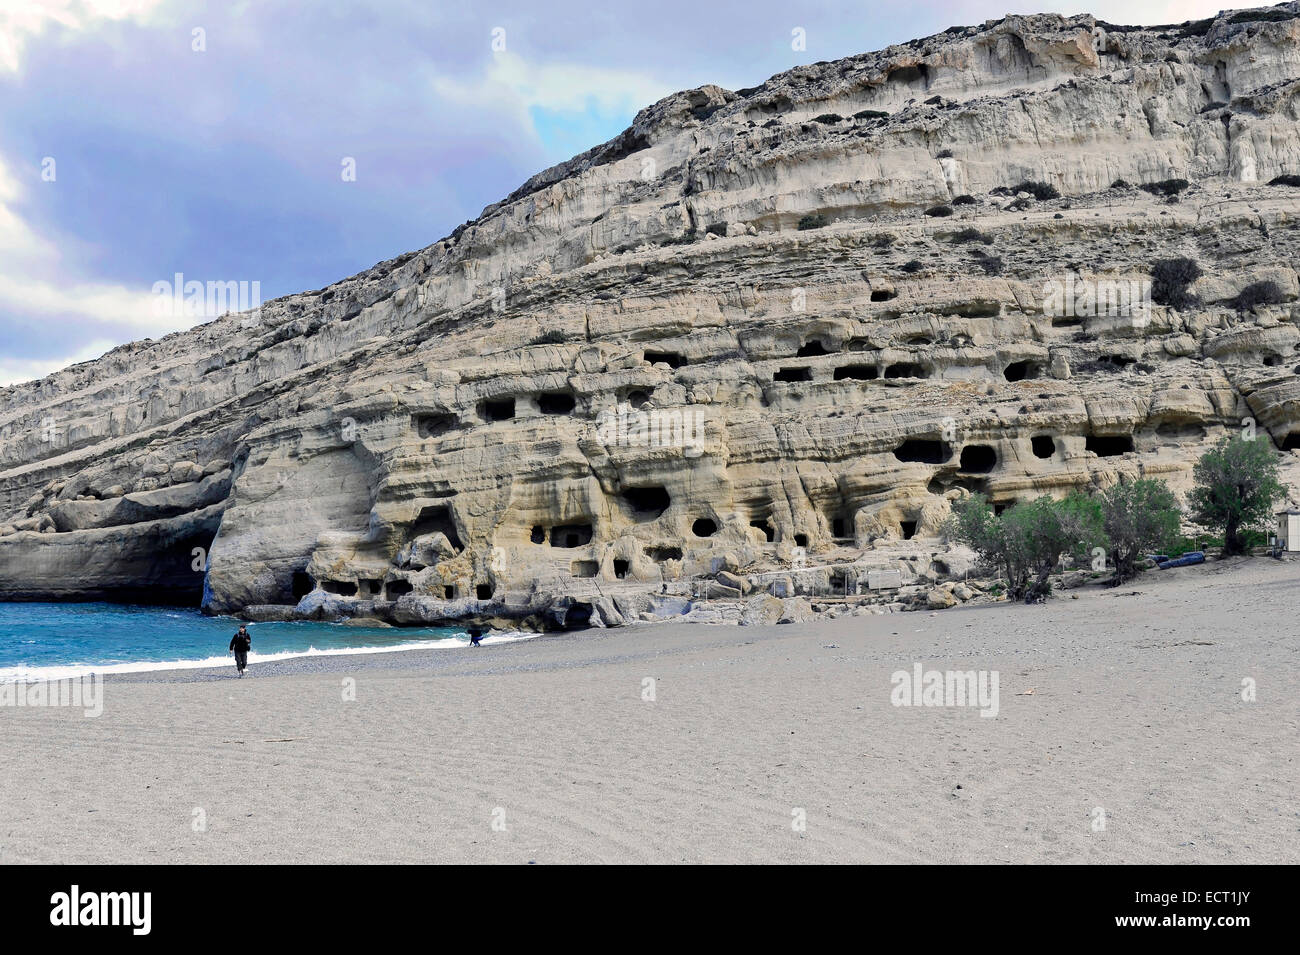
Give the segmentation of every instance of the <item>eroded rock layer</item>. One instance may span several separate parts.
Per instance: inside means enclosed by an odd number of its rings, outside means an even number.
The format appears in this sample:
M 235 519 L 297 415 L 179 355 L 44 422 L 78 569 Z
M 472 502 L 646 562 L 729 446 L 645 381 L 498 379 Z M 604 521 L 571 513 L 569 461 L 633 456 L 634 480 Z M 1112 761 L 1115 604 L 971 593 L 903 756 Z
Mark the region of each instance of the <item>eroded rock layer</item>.
M 1253 427 L 1287 453 L 1300 445 L 1300 332 L 1297 327 L 1300 177 L 1300 3 L 1172 27 L 1116 28 L 1088 17 L 1014 16 L 844 60 L 798 68 L 747 91 L 704 86 L 648 107 L 622 136 L 535 178 L 444 240 L 336 284 L 111 353 L 37 381 L 0 390 L 0 594 L 9 599 L 128 597 L 176 600 L 259 617 L 364 615 L 406 624 L 477 616 L 552 626 L 620 622 L 695 593 L 723 598 L 799 592 L 808 573 L 827 585 L 884 587 L 953 570 L 937 532 L 955 498 L 979 490 L 1001 503 L 1149 474 L 1186 488 L 1193 460 L 1224 432 Z M 1157 262 L 1190 259 L 1202 273 L 1185 287 L 1161 277 Z

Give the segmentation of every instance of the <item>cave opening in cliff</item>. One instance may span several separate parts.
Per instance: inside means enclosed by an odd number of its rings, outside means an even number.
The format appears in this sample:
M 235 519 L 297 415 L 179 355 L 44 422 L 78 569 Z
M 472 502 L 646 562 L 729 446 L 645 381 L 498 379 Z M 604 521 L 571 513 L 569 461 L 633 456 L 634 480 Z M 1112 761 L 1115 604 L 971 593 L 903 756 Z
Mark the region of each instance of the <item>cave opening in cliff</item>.
M 355 582 L 343 581 L 327 581 L 321 581 L 322 589 L 329 593 L 341 596 L 356 596 L 359 588 Z
M 370 578 L 371 579 L 361 579 L 359 582 L 359 595 L 363 597 L 375 597 L 380 595 L 382 591 L 382 580 Z
M 1004 376 L 1007 381 L 1013 382 L 1036 379 L 1042 375 L 1042 364 L 1028 360 L 1009 363 L 1004 370 Z
M 1085 441 L 1086 450 L 1096 453 L 1099 457 L 1116 456 L 1135 451 L 1132 437 L 1128 435 L 1088 435 Z
M 889 71 L 886 75 L 887 83 L 896 84 L 927 90 L 929 86 L 929 66 L 923 62 L 915 65 L 900 66 Z
M 457 422 L 456 416 L 451 414 L 419 414 L 412 416 L 412 425 L 418 436 L 422 439 L 428 439 L 440 436 L 446 433 L 456 426 Z
M 875 302 L 880 302 L 889 301 L 893 299 L 897 296 L 897 292 L 887 289 L 874 289 L 870 295 L 870 301 Z
M 412 593 L 414 589 L 413 585 L 407 580 L 392 580 L 387 583 L 386 588 L 386 595 L 388 600 L 395 600 L 401 597 Z
M 592 604 L 585 602 L 574 602 L 568 609 L 565 615 L 564 624 L 564 629 L 577 629 L 589 626 L 594 609 Z
M 550 535 L 550 543 L 551 547 L 574 548 L 588 544 L 593 536 L 593 525 L 587 524 L 558 525 L 552 528 Z
M 630 561 L 625 559 L 616 559 L 613 562 L 614 574 L 617 579 L 625 579 L 630 570 Z
M 1060 315 L 1051 317 L 1051 325 L 1053 328 L 1072 327 L 1076 327 L 1083 324 L 1083 318 L 1072 315 Z
M 645 406 L 649 401 L 654 392 L 654 388 L 648 388 L 644 389 L 634 389 L 626 394 L 625 400 L 633 409 L 639 409 Z
M 788 367 L 778 369 L 773 376 L 773 380 L 777 382 L 808 382 L 812 380 L 812 373 L 811 368 L 805 367 Z
M 749 526 L 761 530 L 764 534 L 767 542 L 771 543 L 775 541 L 775 531 L 770 522 L 765 519 L 750 520 Z
M 599 565 L 596 561 L 590 560 L 576 560 L 571 562 L 570 569 L 571 577 L 582 579 L 587 579 L 596 577 L 599 569 Z
M 960 470 L 969 473 L 990 473 L 997 465 L 997 455 L 995 449 L 988 445 L 969 445 L 962 448 L 960 459 Z
M 680 561 L 683 557 L 683 553 L 681 547 L 671 546 L 652 546 L 645 549 L 646 555 L 655 562 L 661 563 L 667 560 L 675 560 Z
M 477 599 L 481 601 L 489 600 L 493 597 L 494 588 L 492 584 L 488 583 L 478 583 L 475 589 Z
M 443 589 L 443 593 L 444 599 L 449 600 L 457 599 L 457 587 L 454 585 L 446 585 Z
M 446 505 L 433 505 L 422 508 L 411 530 L 411 537 L 419 537 L 441 532 L 447 539 L 452 548 L 458 551 L 463 550 L 463 545 L 457 531 L 452 515 L 450 507 Z
M 708 518 L 699 518 L 694 521 L 692 525 L 692 533 L 697 537 L 705 538 L 710 537 L 717 532 L 718 528 L 716 522 Z
M 1300 431 L 1292 431 L 1286 436 L 1281 445 L 1281 450 L 1300 450 Z
M 889 365 L 885 370 L 884 378 L 889 379 L 910 378 L 923 379 L 931 377 L 929 371 L 923 366 L 917 363 L 900 362 Z
M 798 533 L 794 535 L 795 546 L 802 548 L 806 548 L 808 545 L 808 538 L 806 534 L 802 533 Z
M 1284 359 L 1281 355 L 1272 354 L 1264 357 L 1263 362 L 1265 366 L 1274 367 L 1281 365 Z
M 643 352 L 643 359 L 648 363 L 652 364 L 663 363 L 674 369 L 684 366 L 688 363 L 684 356 L 675 352 L 647 350 Z
M 291 592 L 295 602 L 299 601 L 303 597 L 310 593 L 315 589 L 315 585 L 310 575 L 304 570 L 294 571 L 291 580 Z
M 859 364 L 852 364 L 839 367 L 833 373 L 834 380 L 875 380 L 880 376 L 877 367 L 873 365 Z
M 995 516 L 1000 516 L 1005 512 L 1009 504 L 1005 502 L 998 502 L 993 504 L 993 511 Z
M 951 450 L 943 441 L 930 439 L 908 439 L 892 452 L 898 461 L 909 463 L 943 464 L 951 457 Z
M 534 525 L 531 530 L 530 539 L 533 544 L 541 544 L 545 543 L 546 537 L 544 528 L 540 525 Z
M 515 399 L 511 397 L 496 399 L 488 399 L 482 402 L 480 408 L 480 416 L 485 420 L 491 422 L 497 422 L 511 419 L 515 417 Z
M 900 532 L 902 539 L 909 540 L 914 537 L 917 529 L 917 521 L 913 520 L 902 520 L 900 523 Z
M 827 355 L 831 353 L 820 339 L 810 339 L 797 350 L 796 357 L 814 357 Z
M 853 536 L 853 523 L 852 518 L 843 514 L 832 516 L 831 525 L 832 538 L 839 540 L 851 540 Z
M 540 394 L 537 399 L 538 406 L 543 414 L 556 415 L 569 414 L 576 408 L 576 398 L 568 392 L 550 392 Z
M 665 487 L 660 486 L 628 487 L 621 493 L 621 497 L 631 509 L 636 520 L 641 521 L 655 520 L 663 514 L 671 504 L 671 498 Z
M 1038 458 L 1043 459 L 1050 458 L 1055 454 L 1056 448 L 1054 438 L 1050 435 L 1039 435 L 1031 437 L 1031 446 L 1033 454 Z

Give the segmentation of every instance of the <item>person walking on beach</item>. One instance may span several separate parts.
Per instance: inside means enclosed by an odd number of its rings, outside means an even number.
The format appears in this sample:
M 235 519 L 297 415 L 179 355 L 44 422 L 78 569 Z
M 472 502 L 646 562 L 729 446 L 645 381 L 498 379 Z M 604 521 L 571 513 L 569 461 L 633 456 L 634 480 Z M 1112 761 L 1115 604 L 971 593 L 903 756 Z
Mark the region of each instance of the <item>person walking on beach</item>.
M 468 633 L 470 637 L 472 647 L 479 647 L 483 634 L 483 630 L 480 628 L 475 626 L 468 628 Z
M 241 679 L 247 666 L 247 656 L 251 648 L 251 636 L 246 629 L 246 625 L 242 625 L 232 638 L 229 648 L 234 653 L 237 670 Z

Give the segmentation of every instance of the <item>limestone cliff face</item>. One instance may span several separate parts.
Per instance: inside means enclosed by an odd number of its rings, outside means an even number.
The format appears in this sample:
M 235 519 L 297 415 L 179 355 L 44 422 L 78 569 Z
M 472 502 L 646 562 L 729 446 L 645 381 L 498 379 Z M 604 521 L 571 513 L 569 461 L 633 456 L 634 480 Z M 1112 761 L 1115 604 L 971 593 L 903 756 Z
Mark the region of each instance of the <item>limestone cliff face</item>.
M 1087 17 L 1015 16 L 840 61 L 798 68 L 745 91 L 706 87 L 674 95 L 643 111 L 621 137 L 537 176 L 446 239 L 322 290 L 289 297 L 0 391 L 0 594 L 9 599 L 121 596 L 200 601 L 213 612 L 383 617 L 396 623 L 493 616 L 570 626 L 593 614 L 611 624 L 682 592 L 734 597 L 798 565 L 923 576 L 949 561 L 936 534 L 953 498 L 979 489 L 1000 503 L 1145 473 L 1185 487 L 1194 458 L 1223 432 L 1253 425 L 1283 449 L 1300 447 L 1300 334 L 1297 323 L 1300 188 L 1270 181 L 1300 174 L 1300 3 L 1172 27 L 1116 28 Z M 1158 260 L 1193 259 L 1204 273 L 1180 296 L 1157 281 L 1155 306 L 1128 309 L 1127 290 L 1142 292 Z M 1134 187 L 1174 179 L 1191 183 L 1175 200 Z

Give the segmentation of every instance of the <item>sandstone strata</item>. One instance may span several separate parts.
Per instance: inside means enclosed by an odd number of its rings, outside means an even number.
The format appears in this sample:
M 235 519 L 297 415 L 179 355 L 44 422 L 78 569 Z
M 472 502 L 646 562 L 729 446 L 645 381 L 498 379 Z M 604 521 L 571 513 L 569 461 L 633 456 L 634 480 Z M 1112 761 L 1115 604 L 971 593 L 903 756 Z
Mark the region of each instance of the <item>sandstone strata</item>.
M 11 599 L 122 597 L 200 601 L 210 611 L 263 617 L 371 617 L 402 624 L 474 618 L 559 627 L 663 617 L 779 620 L 804 611 L 796 596 L 912 586 L 930 607 L 955 599 L 931 584 L 967 566 L 937 535 L 953 499 L 978 489 L 1000 502 L 1151 474 L 1185 489 L 1195 456 L 1225 432 L 1253 425 L 1287 454 L 1300 445 L 1300 332 L 1297 323 L 1300 188 L 1268 183 L 1300 172 L 1300 3 L 1174 27 L 1116 28 L 1087 17 L 1014 16 L 844 60 L 797 68 L 750 90 L 692 89 L 650 106 L 615 140 L 541 174 L 445 239 L 319 291 L 301 293 L 0 391 L 0 593 Z M 1156 260 L 1194 258 L 1205 274 L 1187 290 L 1197 302 L 1128 314 L 1050 314 L 1048 286 L 1147 279 Z M 1241 308 L 1240 291 L 1268 280 L 1281 292 L 1267 303 Z M 1181 177 L 1191 184 L 1175 201 L 1133 187 Z M 1022 182 L 1049 183 L 1060 198 L 1015 194 Z

